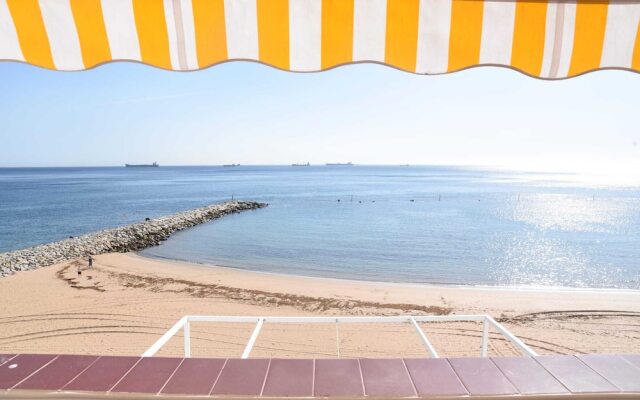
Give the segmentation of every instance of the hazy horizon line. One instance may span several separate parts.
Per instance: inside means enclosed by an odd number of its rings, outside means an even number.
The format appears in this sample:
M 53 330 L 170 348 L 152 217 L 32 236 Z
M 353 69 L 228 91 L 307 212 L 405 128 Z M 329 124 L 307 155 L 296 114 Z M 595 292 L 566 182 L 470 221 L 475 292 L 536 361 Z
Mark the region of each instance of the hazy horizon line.
M 347 161 L 348 162 L 309 163 L 309 167 L 326 166 L 366 166 L 373 167 L 378 166 L 429 167 L 454 167 L 477 168 L 515 170 L 530 170 L 530 172 L 538 172 L 533 169 L 524 169 L 513 166 L 505 165 L 476 164 L 438 163 L 359 163 Z M 245 163 L 225 164 L 221 163 L 209 164 L 164 164 L 158 163 L 158 167 L 249 167 L 289 167 L 298 166 L 303 167 L 308 166 L 297 163 Z M 60 168 L 125 168 L 125 164 L 105 164 L 101 165 L 42 165 L 0 166 L 0 169 L 37 169 Z M 150 164 L 139 164 L 142 165 L 152 165 Z M 542 170 L 539 172 L 548 172 Z M 572 171 L 566 171 L 568 174 Z M 559 173 L 565 171 L 558 171 Z

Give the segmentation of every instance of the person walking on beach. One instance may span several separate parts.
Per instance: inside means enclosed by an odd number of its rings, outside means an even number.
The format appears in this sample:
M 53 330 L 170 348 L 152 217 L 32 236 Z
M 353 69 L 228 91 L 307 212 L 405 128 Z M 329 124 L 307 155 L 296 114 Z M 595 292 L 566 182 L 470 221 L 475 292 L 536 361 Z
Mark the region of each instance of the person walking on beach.
M 88 258 L 88 266 L 90 269 L 93 265 L 93 259 L 91 255 Z

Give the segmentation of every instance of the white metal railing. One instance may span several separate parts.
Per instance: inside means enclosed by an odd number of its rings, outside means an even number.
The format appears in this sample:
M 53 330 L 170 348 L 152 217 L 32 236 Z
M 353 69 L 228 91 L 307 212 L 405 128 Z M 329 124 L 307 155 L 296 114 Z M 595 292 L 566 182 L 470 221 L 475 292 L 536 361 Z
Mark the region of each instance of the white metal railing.
M 408 315 L 398 316 L 350 316 L 326 317 L 322 316 L 306 317 L 281 317 L 275 316 L 271 317 L 235 316 L 207 316 L 189 315 L 183 317 L 175 324 L 142 355 L 142 357 L 150 357 L 154 355 L 181 329 L 183 329 L 184 341 L 184 357 L 191 358 L 190 334 L 190 323 L 195 322 L 243 323 L 256 323 L 255 327 L 240 357 L 244 359 L 248 358 L 260 333 L 264 323 L 290 323 L 303 324 L 336 323 L 336 339 L 338 343 L 337 353 L 340 358 L 338 323 L 410 323 L 415 329 L 426 349 L 432 357 L 439 358 L 438 354 L 426 334 L 421 328 L 419 323 L 424 322 L 483 322 L 481 357 L 488 357 L 489 329 L 492 327 L 508 340 L 515 347 L 527 356 L 538 356 L 535 352 L 498 322 L 488 315 L 456 315 L 436 316 L 422 315 L 412 316 Z

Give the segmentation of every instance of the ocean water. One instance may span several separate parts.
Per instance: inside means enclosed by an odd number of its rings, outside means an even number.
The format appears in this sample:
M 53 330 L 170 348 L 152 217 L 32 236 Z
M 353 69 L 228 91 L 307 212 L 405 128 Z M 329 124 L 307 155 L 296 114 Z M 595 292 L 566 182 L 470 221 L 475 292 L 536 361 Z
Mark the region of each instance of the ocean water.
M 259 271 L 324 277 L 437 284 L 640 289 L 640 187 L 594 184 L 570 174 L 545 174 L 448 167 L 396 166 L 240 167 L 88 168 L 0 169 L 0 252 L 51 241 L 234 198 L 269 202 L 269 208 L 234 215 L 175 234 L 166 243 L 142 251 L 141 255 L 221 265 Z

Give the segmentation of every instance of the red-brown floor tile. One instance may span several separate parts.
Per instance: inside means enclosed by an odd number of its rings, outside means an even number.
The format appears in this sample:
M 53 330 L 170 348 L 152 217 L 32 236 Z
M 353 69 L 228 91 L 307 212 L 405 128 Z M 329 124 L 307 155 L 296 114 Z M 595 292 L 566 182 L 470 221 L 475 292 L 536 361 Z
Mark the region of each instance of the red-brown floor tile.
M 209 359 L 187 358 L 183 362 L 162 390 L 162 393 L 167 394 L 207 395 L 209 394 L 225 363 L 225 359 Z
M 453 358 L 449 360 L 451 365 L 462 382 L 468 391 L 470 395 L 505 395 L 516 394 L 517 390 L 502 373 L 494 363 L 488 358 Z
M 358 360 L 352 359 L 329 360 L 317 359 L 315 367 L 315 376 L 314 395 L 323 397 L 327 396 L 331 397 L 344 396 L 348 396 L 359 397 L 364 395 L 363 384 Z
M 224 367 L 220 376 L 211 393 L 217 395 L 259 396 L 261 392 L 269 363 L 269 359 L 229 359 Z
M 366 396 L 389 396 L 398 397 L 415 396 L 413 385 L 405 367 L 402 359 L 361 359 L 360 361 Z
M 309 397 L 313 396 L 313 389 L 314 369 L 313 360 L 307 359 L 272 359 L 267 375 L 263 392 L 263 396 L 278 397 L 290 396 L 305 397 Z
M 149 357 L 142 359 L 110 392 L 140 393 L 153 394 L 158 393 L 176 369 L 182 360 L 179 358 Z
M 446 359 L 428 359 L 405 359 L 405 363 L 418 393 L 419 396 L 438 395 L 468 395 L 467 391 L 455 373 Z
M 43 368 L 18 385 L 15 389 L 52 390 L 56 390 L 60 389 L 83 371 L 98 359 L 98 356 L 70 355 L 61 355 L 53 361 Z
M 64 390 L 75 391 L 81 391 L 104 392 L 108 391 L 141 359 L 138 357 L 125 357 L 103 356 L 82 373 L 63 388 Z

